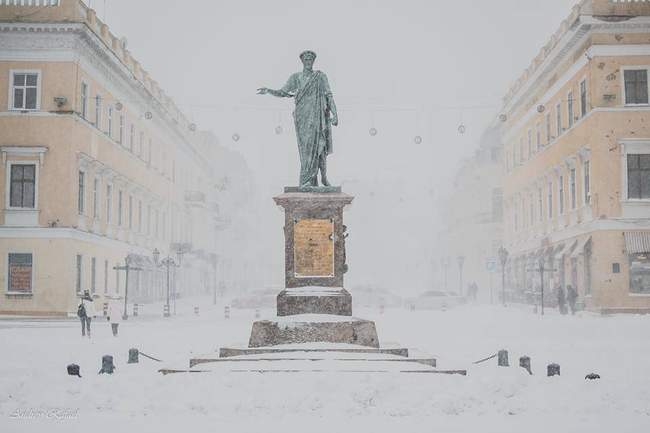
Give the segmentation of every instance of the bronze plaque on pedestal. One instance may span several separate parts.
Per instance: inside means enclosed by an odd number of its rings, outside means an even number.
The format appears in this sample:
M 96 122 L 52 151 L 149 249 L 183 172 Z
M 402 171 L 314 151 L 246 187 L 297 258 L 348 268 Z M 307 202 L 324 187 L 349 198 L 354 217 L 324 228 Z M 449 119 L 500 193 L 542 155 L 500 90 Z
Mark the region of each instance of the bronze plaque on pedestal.
M 323 277 L 334 277 L 334 223 L 329 219 L 300 219 L 294 225 L 294 274 L 296 278 Z

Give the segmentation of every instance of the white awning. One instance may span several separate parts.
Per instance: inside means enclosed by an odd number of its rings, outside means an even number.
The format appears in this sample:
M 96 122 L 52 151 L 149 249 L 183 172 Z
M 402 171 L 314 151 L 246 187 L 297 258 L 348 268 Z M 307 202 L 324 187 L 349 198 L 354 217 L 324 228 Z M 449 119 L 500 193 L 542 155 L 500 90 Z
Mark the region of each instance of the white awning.
M 626 250 L 628 254 L 646 253 L 650 253 L 650 232 L 624 232 L 625 244 Z
M 591 241 L 591 236 L 587 236 L 589 237 L 583 238 L 584 239 L 578 241 L 578 243 L 570 257 L 572 258 L 576 258 L 580 255 L 584 254 L 584 250 L 586 245 Z

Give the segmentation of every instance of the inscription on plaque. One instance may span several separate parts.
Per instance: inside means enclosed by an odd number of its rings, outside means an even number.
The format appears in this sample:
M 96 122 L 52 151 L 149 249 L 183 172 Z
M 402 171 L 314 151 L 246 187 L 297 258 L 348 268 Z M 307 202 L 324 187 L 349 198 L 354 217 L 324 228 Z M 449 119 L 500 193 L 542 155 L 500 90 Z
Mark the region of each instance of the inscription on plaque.
M 328 219 L 300 219 L 294 225 L 294 274 L 296 278 L 319 277 L 334 277 L 334 242 L 333 238 L 334 230 L 334 225 L 332 221 Z

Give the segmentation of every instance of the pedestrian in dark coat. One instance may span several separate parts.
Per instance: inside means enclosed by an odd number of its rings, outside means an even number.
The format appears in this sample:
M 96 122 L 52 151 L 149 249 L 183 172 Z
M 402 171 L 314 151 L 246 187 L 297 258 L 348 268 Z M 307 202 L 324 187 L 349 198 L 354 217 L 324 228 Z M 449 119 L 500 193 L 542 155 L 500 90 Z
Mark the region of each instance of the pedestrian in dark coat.
M 81 297 L 80 302 L 78 306 L 77 314 L 80 320 L 81 324 L 82 337 L 87 335 L 90 339 L 91 334 L 90 333 L 91 320 L 94 314 L 93 300 L 88 291 L 87 289 Z M 83 302 L 85 301 L 89 303 Z
M 567 288 L 567 299 L 569 307 L 571 311 L 571 314 L 574 315 L 576 311 L 576 304 L 578 296 L 577 291 L 574 289 L 572 285 L 568 285 Z
M 560 286 L 558 286 L 557 291 L 558 307 L 561 314 L 563 315 L 567 314 L 566 299 L 565 293 L 563 288 Z

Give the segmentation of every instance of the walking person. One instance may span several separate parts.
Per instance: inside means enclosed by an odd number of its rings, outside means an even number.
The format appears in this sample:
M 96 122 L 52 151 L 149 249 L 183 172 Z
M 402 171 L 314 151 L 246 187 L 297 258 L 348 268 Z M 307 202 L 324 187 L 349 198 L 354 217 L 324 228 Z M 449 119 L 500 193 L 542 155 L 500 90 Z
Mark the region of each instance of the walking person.
M 572 285 L 568 285 L 567 288 L 567 299 L 570 310 L 572 315 L 575 315 L 576 309 L 576 304 L 578 295 L 576 290 L 574 289 Z
M 563 288 L 559 285 L 557 288 L 557 294 L 558 304 L 559 310 L 562 315 L 567 315 L 566 298 L 565 293 Z
M 111 325 L 113 336 L 117 337 L 118 333 L 119 324 L 121 323 L 121 306 L 120 297 L 111 297 L 109 301 L 108 312 L 108 319 Z
M 93 299 L 90 295 L 88 290 L 85 290 L 83 295 L 81 296 L 80 303 L 78 307 L 77 315 L 80 319 L 81 325 L 82 337 L 87 335 L 90 339 L 91 333 L 91 322 L 92 318 L 96 315 Z

